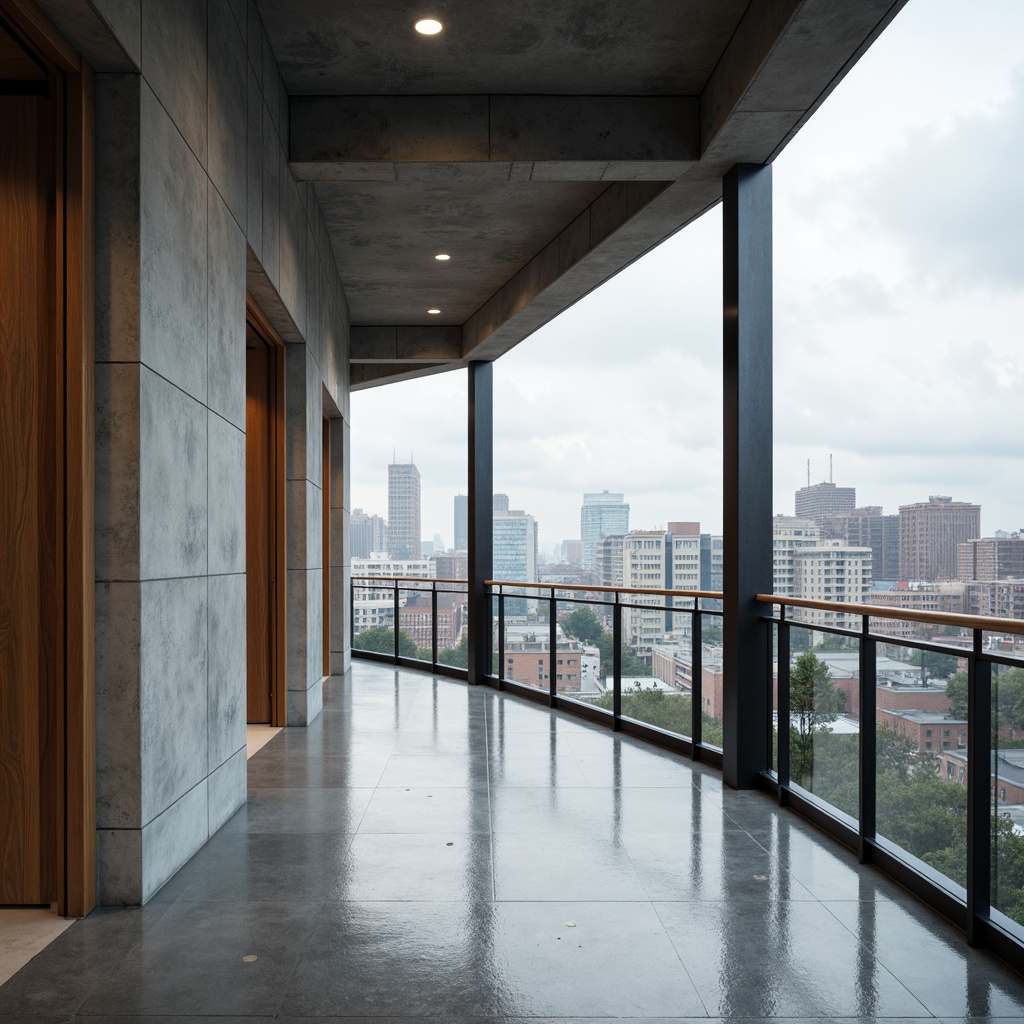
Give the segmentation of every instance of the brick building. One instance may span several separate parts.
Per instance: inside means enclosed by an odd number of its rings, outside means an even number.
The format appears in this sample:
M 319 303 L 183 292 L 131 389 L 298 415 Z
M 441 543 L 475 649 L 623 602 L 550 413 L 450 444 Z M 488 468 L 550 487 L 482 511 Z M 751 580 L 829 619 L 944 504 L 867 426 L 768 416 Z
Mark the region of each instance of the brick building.
M 965 750 L 967 742 L 967 721 L 951 719 L 940 712 L 917 710 L 892 710 L 879 707 L 876 712 L 876 722 L 879 727 L 886 728 L 911 741 L 919 754 L 951 750 Z
M 957 579 L 957 550 L 959 544 L 981 536 L 981 506 L 957 501 L 946 495 L 932 495 L 928 501 L 900 506 L 899 512 L 900 550 L 900 579 L 926 582 Z
M 1016 805 L 1024 804 L 1024 750 L 1019 749 L 993 750 L 990 785 L 993 798 L 1001 804 Z M 949 750 L 941 753 L 940 776 L 944 780 L 966 786 L 969 776 L 966 751 Z

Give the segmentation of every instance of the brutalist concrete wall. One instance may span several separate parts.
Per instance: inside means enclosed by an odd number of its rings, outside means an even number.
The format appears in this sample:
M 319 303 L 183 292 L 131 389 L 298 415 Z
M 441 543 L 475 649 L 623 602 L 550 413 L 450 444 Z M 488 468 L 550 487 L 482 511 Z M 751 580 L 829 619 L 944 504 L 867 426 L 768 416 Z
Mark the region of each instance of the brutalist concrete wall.
M 92 7 L 136 70 L 97 74 L 97 486 L 96 490 L 98 825 L 100 903 L 144 904 L 246 799 L 245 384 L 245 302 L 248 289 L 287 343 L 288 724 L 307 724 L 322 706 L 322 516 L 336 506 L 324 496 L 321 419 L 324 405 L 339 418 L 334 433 L 348 435 L 348 311 L 313 188 L 293 181 L 286 158 L 287 95 L 254 4 L 243 0 L 162 0 L 158 3 L 96 0 Z M 341 480 L 341 443 L 333 456 Z

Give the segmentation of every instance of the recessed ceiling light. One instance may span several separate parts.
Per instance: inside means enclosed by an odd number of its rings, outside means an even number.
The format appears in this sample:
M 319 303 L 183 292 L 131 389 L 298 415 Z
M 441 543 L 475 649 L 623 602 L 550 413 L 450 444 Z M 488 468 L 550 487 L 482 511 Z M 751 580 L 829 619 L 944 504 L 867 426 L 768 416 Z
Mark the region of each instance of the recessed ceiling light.
M 441 313 L 441 310 L 436 308 L 432 308 L 427 310 L 428 314 L 437 315 Z
M 447 261 L 451 258 L 449 254 L 445 253 L 437 253 L 434 258 L 439 261 Z
M 421 34 L 430 36 L 438 34 L 444 29 L 442 23 L 435 19 L 427 18 L 416 22 L 414 28 Z

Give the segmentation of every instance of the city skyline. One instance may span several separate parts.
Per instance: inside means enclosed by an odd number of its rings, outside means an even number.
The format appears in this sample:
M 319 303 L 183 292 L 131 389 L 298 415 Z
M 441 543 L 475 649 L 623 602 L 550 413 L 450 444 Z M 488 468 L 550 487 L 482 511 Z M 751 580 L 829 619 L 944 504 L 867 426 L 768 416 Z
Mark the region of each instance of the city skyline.
M 1024 360 L 1015 336 L 1024 316 L 1024 271 L 1010 241 L 1024 234 L 1024 198 L 1013 177 L 1024 148 L 1024 8 L 993 0 L 966 23 L 945 0 L 908 6 L 774 163 L 775 339 L 774 512 L 791 513 L 794 492 L 808 482 L 828 481 L 830 453 L 835 483 L 856 487 L 859 506 L 882 506 L 887 515 L 933 494 L 950 494 L 983 506 L 982 535 L 1024 527 L 1024 457 L 1017 442 Z M 651 529 L 677 519 L 697 519 L 713 534 L 721 530 L 721 284 L 715 256 L 721 242 L 721 214 L 715 208 L 540 330 L 495 364 L 494 487 L 537 516 L 543 550 L 577 534 L 580 495 L 605 489 L 626 493 L 633 523 Z M 353 394 L 353 503 L 372 510 L 374 477 L 395 446 L 415 445 L 424 480 L 424 529 L 452 541 L 451 495 L 466 491 L 465 371 Z M 948 74 L 948 53 L 957 52 L 960 74 Z

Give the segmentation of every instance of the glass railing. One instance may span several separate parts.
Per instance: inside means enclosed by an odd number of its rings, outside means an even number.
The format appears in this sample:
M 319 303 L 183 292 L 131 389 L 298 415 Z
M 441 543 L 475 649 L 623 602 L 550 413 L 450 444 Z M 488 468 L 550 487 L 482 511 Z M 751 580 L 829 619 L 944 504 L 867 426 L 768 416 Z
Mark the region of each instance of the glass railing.
M 1019 655 L 1024 622 L 808 601 L 762 594 L 761 600 L 775 607 L 765 618 L 772 632 L 775 667 L 772 683 L 775 706 L 772 778 L 791 804 L 829 818 L 836 831 L 856 840 L 862 859 L 881 862 L 934 904 L 963 907 L 971 943 L 1024 942 L 1024 662 Z
M 676 740 L 685 749 L 721 750 L 721 594 L 717 592 L 573 586 L 501 581 L 485 582 L 496 605 L 492 642 L 498 685 L 512 684 L 545 695 L 552 706 L 588 710 L 591 718 L 606 718 L 613 729 L 626 729 L 656 740 Z
M 468 585 L 466 581 L 415 577 L 354 576 L 351 581 L 350 608 L 353 652 L 401 662 L 416 663 L 433 670 L 455 670 L 454 674 L 461 674 L 467 667 L 467 615 Z

